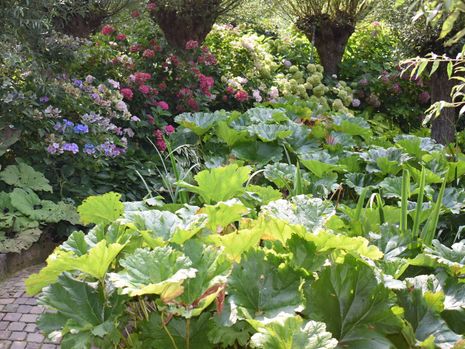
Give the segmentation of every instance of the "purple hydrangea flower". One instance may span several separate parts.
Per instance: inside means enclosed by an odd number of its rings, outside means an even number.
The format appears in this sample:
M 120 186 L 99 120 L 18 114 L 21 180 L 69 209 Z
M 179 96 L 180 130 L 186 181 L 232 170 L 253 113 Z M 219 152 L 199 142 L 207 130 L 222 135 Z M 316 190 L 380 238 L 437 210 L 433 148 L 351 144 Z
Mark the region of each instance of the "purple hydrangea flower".
M 77 144 L 73 143 L 64 143 L 63 146 L 63 150 L 66 151 L 72 152 L 73 154 L 77 154 L 79 152 L 79 148 Z
M 47 148 L 47 152 L 50 154 L 54 154 L 61 153 L 64 151 L 61 148 L 59 143 L 51 143 Z
M 39 102 L 42 103 L 47 103 L 49 101 L 49 97 L 47 96 L 43 96 L 39 98 Z
M 75 87 L 81 88 L 83 84 L 83 81 L 82 80 L 74 79 L 72 81 L 74 86 L 77 86 Z
M 134 116 L 131 117 L 131 121 L 135 122 L 139 122 L 140 120 L 140 118 L 134 115 Z
M 89 129 L 87 125 L 83 124 L 79 124 L 75 126 L 74 127 L 74 133 L 79 134 L 85 134 L 89 132 Z

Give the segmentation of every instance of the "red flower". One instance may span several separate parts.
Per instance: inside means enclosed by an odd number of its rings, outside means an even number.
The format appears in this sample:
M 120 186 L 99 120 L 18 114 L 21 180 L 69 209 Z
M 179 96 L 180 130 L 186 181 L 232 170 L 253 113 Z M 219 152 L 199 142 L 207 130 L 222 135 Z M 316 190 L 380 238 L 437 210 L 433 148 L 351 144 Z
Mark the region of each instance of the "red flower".
M 149 94 L 151 90 L 152 89 L 148 86 L 146 85 L 142 85 L 140 86 L 139 87 L 139 91 L 143 94 Z
M 169 135 L 175 132 L 175 128 L 171 125 L 166 125 L 164 129 L 166 134 Z
M 127 40 L 126 39 L 126 35 L 121 33 L 117 35 L 116 36 L 116 40 L 121 41 Z
M 157 6 L 154 2 L 151 2 L 147 4 L 147 7 L 146 7 L 149 12 L 151 12 L 156 10 Z
M 247 101 L 249 97 L 247 93 L 248 92 L 242 91 L 238 91 L 234 96 L 234 98 L 238 101 L 242 103 L 243 102 Z
M 146 49 L 143 53 L 143 57 L 148 58 L 153 58 L 155 55 L 155 51 L 154 51 L 150 49 Z
M 167 104 L 165 101 L 160 101 L 156 104 L 163 110 L 168 110 L 169 108 L 168 102 Z
M 137 18 L 140 17 L 140 12 L 137 10 L 133 10 L 131 14 L 131 15 L 133 18 Z
M 136 44 L 131 45 L 129 49 L 131 53 L 132 52 L 138 52 L 142 50 L 142 45 L 136 43 Z
M 142 72 L 136 72 L 135 74 L 134 72 L 133 78 L 134 82 L 140 85 L 145 83 L 147 81 L 151 79 L 151 74 Z
M 122 88 L 120 91 L 121 95 L 122 93 L 123 98 L 129 101 L 131 101 L 133 97 L 133 91 L 129 88 Z
M 233 94 L 234 92 L 234 88 L 232 86 L 228 86 L 225 90 L 225 92 L 229 94 Z
M 185 48 L 187 50 L 195 49 L 199 47 L 199 45 L 198 41 L 194 40 L 190 40 L 186 43 Z
M 194 111 L 199 111 L 199 105 L 195 99 L 191 97 L 191 98 L 188 99 L 187 103 L 190 108 Z
M 112 34 L 115 30 L 112 26 L 108 25 L 106 25 L 102 28 L 101 32 L 103 35 L 107 35 L 108 36 Z

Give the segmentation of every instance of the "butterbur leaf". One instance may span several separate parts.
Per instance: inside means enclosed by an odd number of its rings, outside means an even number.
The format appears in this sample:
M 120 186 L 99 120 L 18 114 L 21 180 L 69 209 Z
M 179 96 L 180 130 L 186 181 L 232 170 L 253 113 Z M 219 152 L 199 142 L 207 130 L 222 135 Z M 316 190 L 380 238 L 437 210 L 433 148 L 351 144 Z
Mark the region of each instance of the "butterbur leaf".
M 463 240 L 454 244 L 450 248 L 442 244 L 437 240 L 433 240 L 432 247 L 426 247 L 423 253 L 418 255 L 409 263 L 413 265 L 433 267 L 443 267 L 446 271 L 448 273 L 455 276 L 463 275 L 465 272 L 465 240 Z
M 395 297 L 375 275 L 371 267 L 351 256 L 346 256 L 343 264 L 335 264 L 325 267 L 319 275 L 318 279 L 305 287 L 306 308 L 304 313 L 308 318 L 326 323 L 328 331 L 339 340 L 339 346 L 346 348 L 384 348 L 389 349 L 393 347 L 388 338 L 389 335 L 399 333 L 401 328 L 401 320 L 390 310 L 395 304 Z
M 230 259 L 236 261 L 240 261 L 241 257 L 244 252 L 249 250 L 250 248 L 258 246 L 263 234 L 263 230 L 259 228 L 255 228 L 248 229 L 242 229 L 228 234 L 222 235 L 211 236 L 212 241 L 218 245 L 224 247 L 224 254 Z
M 334 125 L 334 130 L 342 132 L 354 136 L 361 136 L 366 139 L 370 138 L 372 134 L 370 127 L 368 123 L 364 118 L 360 117 L 351 117 L 343 115 L 333 117 Z
M 248 132 L 244 130 L 242 131 L 238 131 L 235 129 L 228 126 L 227 122 L 222 121 L 218 123 L 216 129 L 216 135 L 222 140 L 230 147 L 231 147 L 238 143 L 245 142 L 250 138 Z
M 141 338 L 143 343 L 142 348 L 160 348 L 197 349 L 213 349 L 214 345 L 208 341 L 207 334 L 214 325 L 213 321 L 210 318 L 210 314 L 205 313 L 196 318 L 187 319 L 176 317 L 172 318 L 169 322 L 157 312 L 151 312 L 148 320 L 141 323 L 139 327 Z M 189 320 L 189 326 L 186 325 Z
M 249 209 L 242 204 L 242 202 L 237 199 L 232 199 L 224 202 L 220 202 L 215 205 L 206 205 L 198 212 L 208 215 L 208 220 L 207 227 L 214 232 L 220 232 L 231 223 L 238 221 L 245 215 L 249 213 Z
M 32 246 L 32 244 L 39 240 L 42 233 L 42 230 L 36 228 L 34 229 L 27 229 L 15 234 L 14 238 L 8 238 L 4 240 L 0 240 L 0 253 L 10 253 L 8 252 L 18 253 L 22 251 L 27 249 Z
M 59 213 L 57 213 L 58 207 L 55 203 L 47 200 L 41 200 L 34 191 L 28 188 L 24 189 L 20 188 L 16 188 L 10 193 L 11 205 L 26 216 L 33 220 L 47 222 L 57 222 L 61 220 Z
M 327 173 L 332 172 L 345 172 L 345 167 L 337 163 L 338 159 L 329 155 L 326 151 L 320 151 L 308 154 L 300 158 L 300 162 L 310 171 L 319 178 L 323 178 Z
M 84 200 L 82 204 L 78 208 L 78 212 L 81 218 L 82 223 L 86 225 L 89 224 L 99 224 L 108 225 L 123 215 L 124 207 L 123 203 L 120 201 L 121 197 L 121 194 L 112 192 L 97 196 L 92 196 Z
M 179 115 L 175 117 L 175 122 L 183 126 L 192 130 L 196 135 L 201 136 L 213 128 L 218 121 L 222 121 L 227 119 L 228 115 L 225 111 L 217 111 L 213 113 L 206 113 L 202 112 L 194 113 L 184 113 Z
M 208 339 L 214 344 L 219 345 L 224 349 L 232 347 L 237 343 L 239 346 L 245 347 L 249 341 L 250 337 L 255 331 L 248 322 L 244 321 L 237 321 L 236 323 L 230 326 L 224 326 L 218 325 L 212 328 L 208 334 Z
M 47 259 L 47 266 L 41 270 L 38 274 L 33 274 L 25 281 L 27 292 L 32 295 L 36 294 L 49 285 L 55 283 L 58 278 L 63 272 L 77 270 L 84 272 L 98 279 L 102 279 L 106 273 L 109 267 L 124 246 L 116 243 L 107 245 L 106 241 L 102 240 L 93 247 L 85 254 L 79 257 L 72 252 L 58 249 L 51 255 Z
M 333 216 L 335 215 L 335 211 L 334 207 L 330 201 L 326 201 L 316 198 L 312 198 L 304 195 L 293 196 L 290 200 L 279 200 L 272 202 L 267 205 L 262 207 L 261 215 L 268 215 L 285 221 L 291 224 L 296 224 L 304 226 L 308 232 L 315 232 L 321 230 L 326 222 Z
M 179 186 L 184 188 L 199 195 L 205 203 L 209 204 L 228 200 L 240 195 L 245 192 L 244 183 L 248 180 L 251 169 L 250 167 L 240 167 L 236 164 L 232 164 L 225 167 L 211 169 L 199 172 L 194 178 L 198 185 L 196 186 L 183 182 L 178 183 Z
M 305 323 L 299 316 L 279 316 L 273 321 L 263 326 L 255 321 L 253 322 L 259 332 L 254 334 L 251 339 L 251 344 L 252 348 L 267 349 L 330 349 L 336 348 L 338 341 L 332 337 L 331 333 L 327 332 L 325 324 L 320 322 L 312 321 Z
M 184 290 L 182 285 L 185 279 L 196 277 L 196 269 L 191 268 L 192 262 L 185 256 L 169 247 L 158 247 L 151 251 L 144 249 L 138 249 L 132 254 L 121 260 L 120 264 L 124 269 L 118 273 L 109 273 L 110 279 L 116 287 L 121 289 L 123 294 L 127 294 L 133 297 L 148 294 L 155 294 L 160 296 L 162 300 L 166 302 L 182 294 Z
M 119 341 L 121 331 L 117 327 L 119 317 L 123 315 L 124 303 L 124 298 L 113 293 L 106 298 L 103 291 L 100 287 L 95 288 L 85 282 L 74 279 L 68 274 L 61 275 L 57 282 L 45 289 L 39 298 L 39 302 L 57 313 L 46 313 L 41 316 L 38 323 L 40 328 L 48 334 L 54 331 L 61 331 L 63 337 L 62 348 L 89 348 L 94 342 L 96 336 L 102 338 L 109 337 L 115 344 Z
M 214 246 L 206 246 L 199 242 L 194 240 L 189 240 L 184 247 L 184 253 L 192 262 L 192 266 L 197 271 L 195 277 L 186 279 L 183 284 L 184 292 L 176 299 L 175 306 L 171 307 L 169 311 L 188 318 L 195 316 L 199 316 L 203 310 L 211 304 L 216 298 L 219 292 L 223 291 L 226 280 L 226 276 L 230 269 L 230 263 L 221 253 L 220 249 Z M 177 306 L 181 304 L 185 306 Z
M 296 166 L 291 164 L 281 163 L 268 164 L 270 165 L 265 166 L 264 172 L 265 178 L 274 183 L 278 188 L 282 189 L 291 188 L 295 180 Z
M 288 125 L 264 124 L 255 124 L 248 127 L 247 129 L 250 135 L 256 135 L 261 141 L 266 142 L 270 142 L 275 141 L 279 139 L 284 139 L 292 134 L 292 130 L 289 130 Z
M 271 162 L 279 162 L 283 157 L 283 151 L 282 147 L 276 144 L 272 143 L 265 143 L 257 141 L 252 142 L 247 142 L 238 144 L 232 149 L 231 153 L 236 157 L 241 160 L 249 161 L 259 166 L 263 166 Z
M 24 163 L 20 163 L 17 165 L 11 165 L 6 167 L 0 174 L 0 179 L 9 185 L 19 188 L 28 188 L 34 191 L 43 191 L 52 192 L 52 188 L 49 183 L 49 182 L 42 173 L 36 171 L 30 166 Z
M 302 298 L 299 290 L 300 282 L 300 274 L 286 265 L 280 267 L 280 261 L 275 258 L 268 258 L 263 251 L 257 250 L 251 250 L 242 257 L 240 264 L 235 265 L 228 281 L 228 302 L 230 303 L 232 311 L 236 313 L 239 319 L 268 319 L 273 317 L 282 312 L 292 314 L 302 305 Z
M 265 205 L 271 202 L 272 201 L 278 200 L 282 198 L 282 193 L 279 191 L 269 186 L 248 185 L 247 188 L 247 192 L 255 195 L 258 196 L 258 200 L 261 205 Z
M 403 307 L 404 311 L 404 317 L 412 327 L 418 341 L 424 341 L 429 340 L 437 347 L 447 349 L 454 347 L 454 344 L 462 338 L 451 330 L 444 321 L 435 307 L 428 303 L 425 290 L 421 288 L 421 281 L 413 279 L 407 279 L 407 289 L 398 291 L 398 299 L 399 305 Z
M 401 149 L 395 148 L 393 147 L 385 149 L 380 147 L 374 147 L 365 152 L 360 153 L 360 157 L 367 162 L 366 170 L 370 173 L 378 173 L 384 175 L 388 174 L 395 175 L 401 170 L 401 165 L 410 159 L 410 158 L 407 154 L 403 153 Z

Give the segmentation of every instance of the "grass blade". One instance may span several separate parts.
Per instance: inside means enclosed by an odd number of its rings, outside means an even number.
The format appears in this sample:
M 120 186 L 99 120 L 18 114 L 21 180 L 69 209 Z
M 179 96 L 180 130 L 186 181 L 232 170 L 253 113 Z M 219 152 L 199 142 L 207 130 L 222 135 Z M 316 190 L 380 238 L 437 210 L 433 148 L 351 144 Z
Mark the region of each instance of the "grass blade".
M 445 190 L 447 179 L 446 177 L 443 182 L 436 202 L 434 206 L 433 211 L 422 231 L 421 237 L 423 241 L 427 246 L 431 246 L 433 240 L 435 236 L 440 214 L 440 211 Z
M 425 191 L 425 187 L 426 173 L 425 169 L 422 165 L 422 170 L 420 176 L 419 189 L 416 208 L 415 213 L 415 217 L 414 224 L 412 230 L 412 237 L 413 239 L 418 238 L 420 231 L 419 232 L 420 218 L 420 214 L 422 210 Z
M 401 207 L 400 228 L 401 232 L 404 236 L 407 232 L 408 228 L 408 200 L 410 196 L 410 174 L 408 170 L 404 168 L 403 173 L 402 179 L 401 198 Z

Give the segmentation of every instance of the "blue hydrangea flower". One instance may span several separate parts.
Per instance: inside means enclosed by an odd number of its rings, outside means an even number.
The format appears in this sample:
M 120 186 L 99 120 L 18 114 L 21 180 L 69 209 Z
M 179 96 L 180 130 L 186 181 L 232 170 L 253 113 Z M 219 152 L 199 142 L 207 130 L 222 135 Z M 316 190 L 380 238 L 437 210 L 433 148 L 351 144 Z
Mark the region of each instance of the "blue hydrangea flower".
M 73 143 L 64 143 L 62 148 L 63 148 L 64 151 L 68 151 L 74 153 L 72 154 L 77 154 L 79 152 L 79 148 L 77 144 Z
M 84 153 L 89 154 L 87 155 L 92 155 L 96 153 L 96 149 L 94 145 L 92 144 L 85 144 L 84 149 Z
M 73 85 L 79 88 L 81 88 L 83 84 L 82 80 L 75 79 L 71 80 L 73 81 Z
M 78 125 L 74 126 L 74 133 L 79 134 L 85 134 L 89 132 L 89 129 L 87 125 L 83 124 L 76 124 Z

